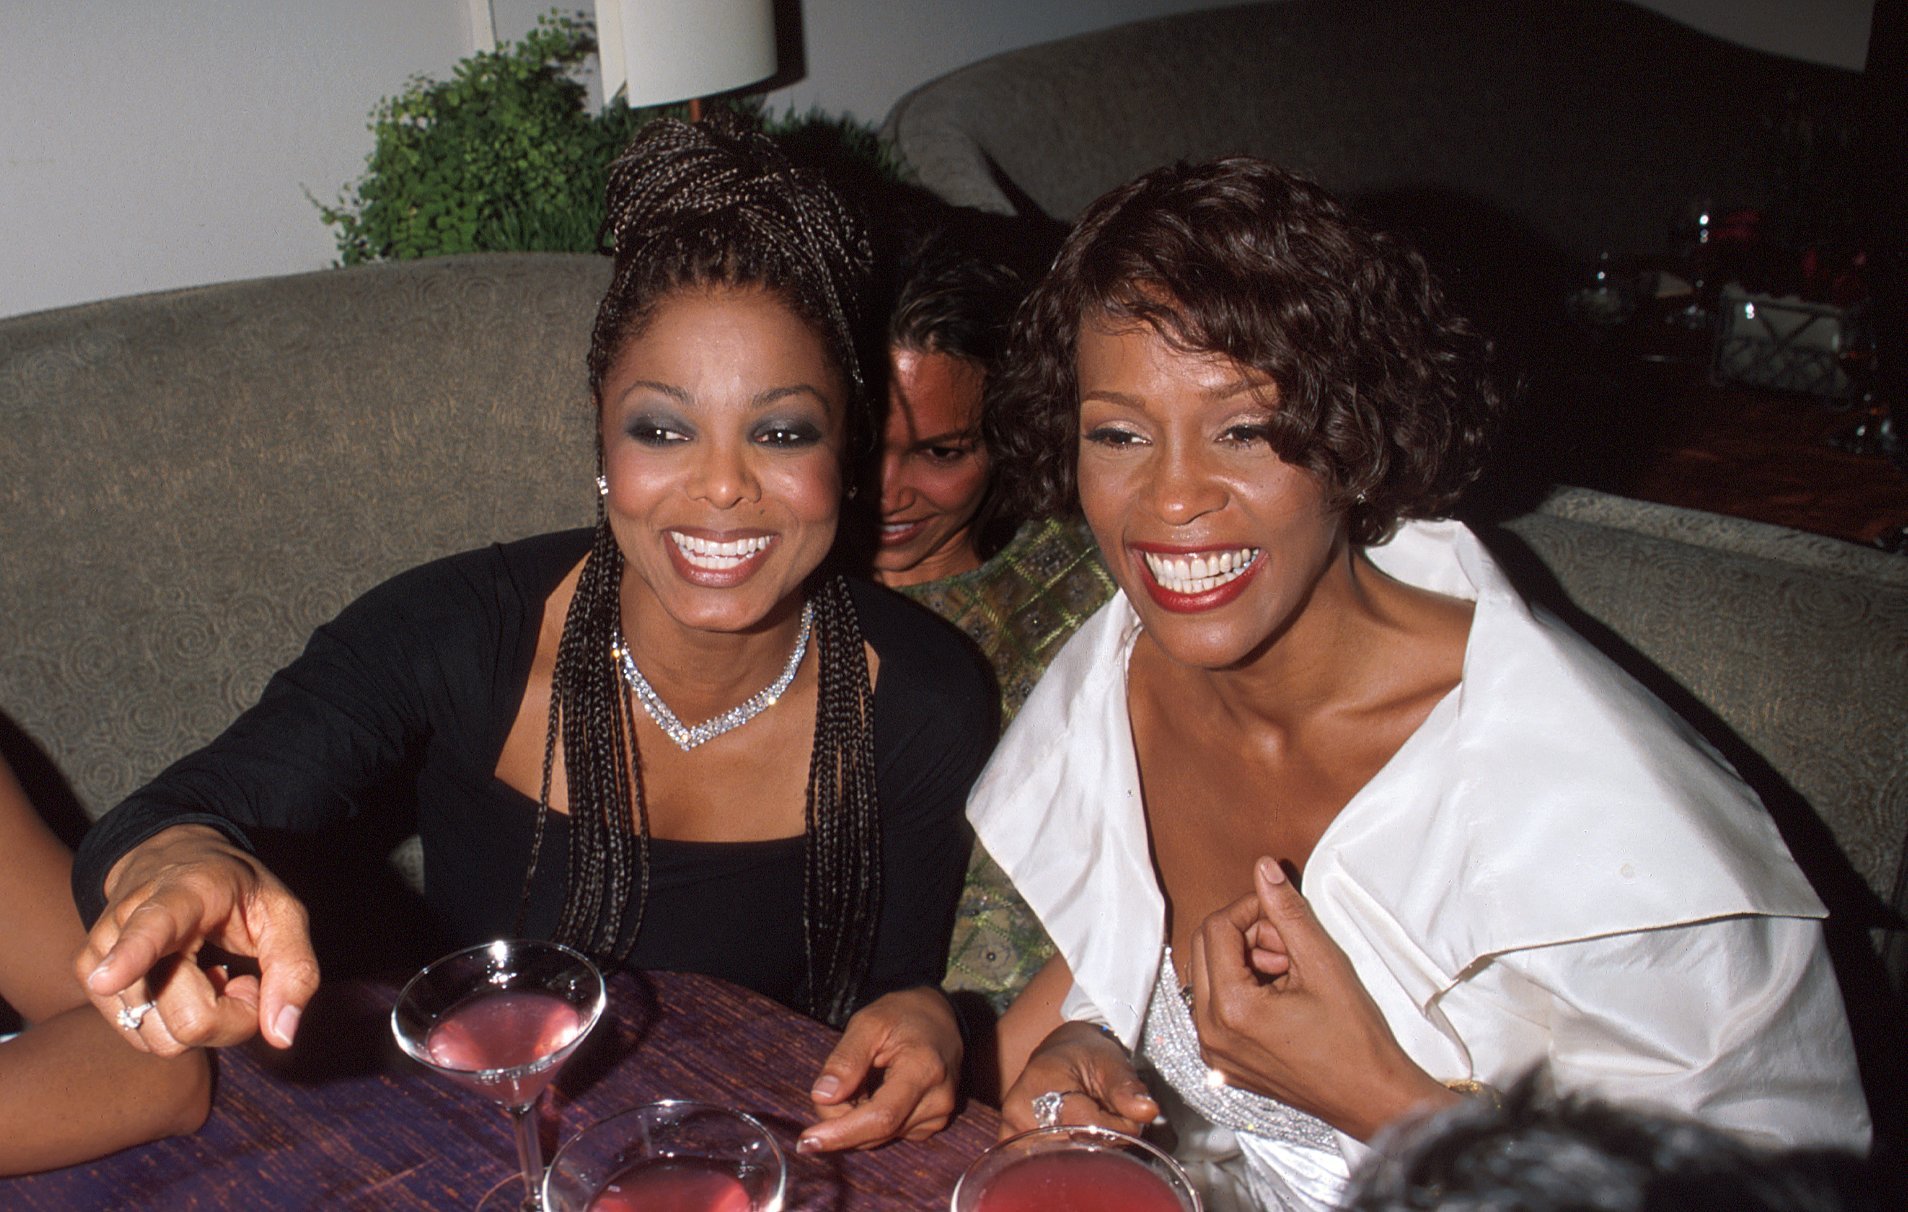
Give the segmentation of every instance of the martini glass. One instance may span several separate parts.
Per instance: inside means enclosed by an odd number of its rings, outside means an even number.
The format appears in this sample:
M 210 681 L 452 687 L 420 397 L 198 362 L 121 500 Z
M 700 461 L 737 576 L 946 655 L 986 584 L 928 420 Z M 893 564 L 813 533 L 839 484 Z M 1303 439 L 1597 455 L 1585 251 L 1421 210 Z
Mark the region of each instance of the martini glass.
M 1109 1129 L 1092 1126 L 1066 1125 L 1031 1130 L 989 1147 L 960 1177 L 949 1203 L 953 1212 L 1202 1212 L 1200 1199 L 1184 1171 L 1169 1155 L 1143 1140 Z
M 586 1128 L 559 1150 L 545 1178 L 544 1207 L 548 1212 L 781 1212 L 787 1171 L 783 1154 L 763 1125 L 747 1114 L 708 1104 L 673 1100 L 627 1109 Z
M 479 1209 L 519 1208 L 531 1212 L 541 1208 L 542 1155 L 534 1108 L 562 1065 L 597 1022 L 607 1001 L 603 978 L 589 959 L 569 947 L 546 941 L 500 940 L 457 951 L 426 966 L 401 990 L 392 1013 L 392 1030 L 403 1051 L 435 1072 L 500 1104 L 513 1119 L 525 1194 L 520 1204 L 507 1196 L 508 1181 L 488 1195 Z

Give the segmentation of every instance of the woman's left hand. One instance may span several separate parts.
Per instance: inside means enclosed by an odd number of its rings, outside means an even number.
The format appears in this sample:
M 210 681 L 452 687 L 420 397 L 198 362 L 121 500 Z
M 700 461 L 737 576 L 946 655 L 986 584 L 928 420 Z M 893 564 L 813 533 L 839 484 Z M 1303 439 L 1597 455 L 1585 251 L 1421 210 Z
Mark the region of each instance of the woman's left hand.
M 1409 1111 L 1458 1099 L 1406 1056 L 1345 954 L 1319 924 L 1309 905 L 1272 858 L 1261 858 L 1255 866 L 1255 893 L 1208 917 L 1192 938 L 1188 971 L 1194 993 L 1194 1017 L 1205 1061 L 1231 1084 L 1268 1094 L 1361 1140 Z
M 803 1132 L 796 1146 L 801 1153 L 875 1147 L 896 1139 L 921 1140 L 946 1127 L 955 1109 L 964 1050 L 953 1008 L 939 989 L 923 986 L 884 995 L 853 1015 L 810 1091 L 820 1121 Z

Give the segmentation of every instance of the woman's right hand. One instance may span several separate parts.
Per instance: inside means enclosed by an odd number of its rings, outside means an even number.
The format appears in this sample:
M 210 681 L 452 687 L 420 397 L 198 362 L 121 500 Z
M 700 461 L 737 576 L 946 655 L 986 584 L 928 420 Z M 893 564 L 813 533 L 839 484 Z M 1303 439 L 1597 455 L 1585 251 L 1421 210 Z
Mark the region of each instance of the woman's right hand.
M 1136 1135 L 1160 1114 L 1160 1109 L 1137 1072 L 1127 1051 L 1113 1038 L 1092 1023 L 1068 1022 L 1053 1030 L 1032 1053 L 1020 1075 L 1002 1101 L 1003 1137 L 1038 1127 L 1032 1103 L 1037 1095 L 1060 1092 L 1059 1123 L 1093 1124 Z
M 303 1009 L 318 988 L 319 969 L 311 944 L 306 910 L 289 889 L 253 857 L 207 826 L 189 825 L 164 830 L 124 855 L 113 867 L 105 883 L 107 905 L 75 962 L 75 971 L 95 1008 L 138 1049 L 168 1057 L 198 1046 L 230 1046 L 262 1033 L 276 1047 L 290 1046 Z M 206 944 L 258 960 L 260 975 L 231 976 L 219 967 L 202 969 L 196 961 Z M 153 1003 L 134 1030 L 122 1025 L 119 1013 Z

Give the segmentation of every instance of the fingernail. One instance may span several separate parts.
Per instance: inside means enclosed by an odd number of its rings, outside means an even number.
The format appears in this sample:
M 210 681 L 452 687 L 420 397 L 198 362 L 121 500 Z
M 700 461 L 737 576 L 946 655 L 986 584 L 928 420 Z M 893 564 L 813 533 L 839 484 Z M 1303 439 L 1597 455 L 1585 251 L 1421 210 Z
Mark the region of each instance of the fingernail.
M 807 1154 L 816 1152 L 821 1150 L 821 1142 L 809 1136 L 802 1136 L 797 1140 L 796 1149 L 797 1154 Z
M 818 1099 L 825 1099 L 832 1098 L 840 1088 L 840 1082 L 838 1078 L 832 1075 L 824 1075 L 815 1082 L 811 1090 L 811 1097 Z
M 1286 878 L 1282 868 L 1275 860 L 1268 858 L 1261 858 L 1257 864 L 1257 872 L 1260 878 L 1270 884 L 1277 885 L 1285 882 Z
M 301 1010 L 296 1006 L 288 1004 L 281 1009 L 273 1021 L 273 1030 L 283 1045 L 290 1045 L 295 1035 L 301 1015 Z
M 89 974 L 88 981 L 89 985 L 101 978 L 107 969 L 107 964 L 103 961 Z

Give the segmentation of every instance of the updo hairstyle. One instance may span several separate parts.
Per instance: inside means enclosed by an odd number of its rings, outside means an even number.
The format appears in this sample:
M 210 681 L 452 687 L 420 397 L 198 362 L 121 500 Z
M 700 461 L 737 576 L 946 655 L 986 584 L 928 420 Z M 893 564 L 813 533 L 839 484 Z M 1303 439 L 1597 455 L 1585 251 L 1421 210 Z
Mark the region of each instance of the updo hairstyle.
M 588 359 L 590 388 L 599 398 L 605 375 L 625 344 L 642 332 L 660 302 L 680 289 L 754 287 L 773 292 L 817 333 L 848 388 L 847 449 L 857 450 L 870 431 L 863 367 L 862 305 L 874 261 L 864 221 L 816 171 L 797 166 L 773 140 L 730 111 L 718 111 L 696 125 L 662 117 L 647 124 L 610 166 L 599 244 L 614 256 L 614 276 L 597 312 Z

